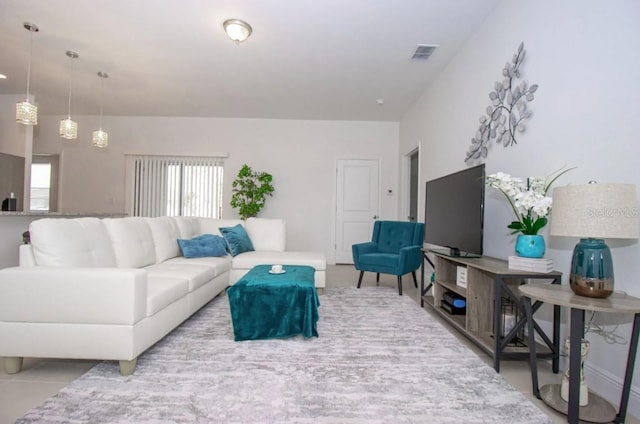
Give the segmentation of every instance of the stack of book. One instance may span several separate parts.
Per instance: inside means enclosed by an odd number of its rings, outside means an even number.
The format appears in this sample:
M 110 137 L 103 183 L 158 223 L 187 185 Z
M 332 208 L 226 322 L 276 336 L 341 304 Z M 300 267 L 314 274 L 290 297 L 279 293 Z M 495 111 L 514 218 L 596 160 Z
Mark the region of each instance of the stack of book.
M 509 256 L 508 265 L 509 269 L 520 270 L 534 272 L 548 273 L 553 271 L 553 260 L 546 258 L 528 258 L 516 256 Z
M 444 293 L 441 304 L 442 308 L 450 314 L 455 315 L 462 315 L 466 314 L 466 299 L 463 297 L 453 292 L 448 291 Z

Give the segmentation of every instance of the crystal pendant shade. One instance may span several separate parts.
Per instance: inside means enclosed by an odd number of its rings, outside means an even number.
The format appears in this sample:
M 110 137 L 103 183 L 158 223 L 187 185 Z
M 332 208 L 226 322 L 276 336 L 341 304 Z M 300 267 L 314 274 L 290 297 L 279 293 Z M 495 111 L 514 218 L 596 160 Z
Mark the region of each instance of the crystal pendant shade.
M 26 125 L 37 125 L 37 106 L 31 104 L 27 99 L 23 102 L 18 102 L 16 105 L 16 122 Z
M 69 118 L 60 121 L 59 130 L 59 134 L 61 138 L 70 139 L 77 139 L 77 123 L 73 121 Z
M 93 131 L 93 135 L 92 140 L 94 146 L 100 148 L 106 148 L 108 145 L 108 133 L 104 131 L 100 129 L 96 131 Z

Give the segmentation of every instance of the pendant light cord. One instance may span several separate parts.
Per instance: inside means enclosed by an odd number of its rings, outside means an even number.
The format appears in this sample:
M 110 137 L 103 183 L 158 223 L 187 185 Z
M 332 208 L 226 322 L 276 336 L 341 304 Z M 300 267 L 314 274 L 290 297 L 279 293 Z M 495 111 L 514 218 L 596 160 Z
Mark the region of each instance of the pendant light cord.
M 29 29 L 30 33 L 30 48 L 29 55 L 28 68 L 27 75 L 26 94 L 27 92 L 26 99 L 28 103 L 29 101 L 30 78 L 31 70 L 32 53 L 33 39 L 33 31 Z
M 74 58 L 70 56 L 69 57 L 70 62 L 69 83 L 68 106 L 68 119 L 71 119 L 70 115 L 71 107 L 72 87 L 73 62 Z
M 105 77 L 103 76 L 101 76 L 101 91 L 100 110 L 100 126 L 99 124 L 100 130 L 102 130 L 103 107 L 104 87 L 104 81 Z

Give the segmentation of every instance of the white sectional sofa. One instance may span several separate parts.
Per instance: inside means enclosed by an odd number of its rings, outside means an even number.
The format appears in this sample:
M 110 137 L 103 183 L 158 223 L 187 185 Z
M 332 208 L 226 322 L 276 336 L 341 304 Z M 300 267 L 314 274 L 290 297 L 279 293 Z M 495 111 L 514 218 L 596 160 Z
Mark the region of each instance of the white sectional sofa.
M 219 220 L 206 218 L 166 217 L 150 218 L 129 217 L 125 218 L 109 218 L 41 219 L 30 224 L 31 244 L 21 246 L 20 266 L 0 270 L 0 353 L 8 373 L 20 372 L 23 357 L 118 360 L 123 376 L 134 372 L 138 356 L 232 284 L 236 282 L 253 266 L 261 264 L 309 265 L 315 267 L 315 285 L 320 293 L 325 285 L 326 262 L 323 254 L 311 252 L 287 252 L 285 222 L 277 219 Z M 176 239 L 189 239 L 201 234 L 220 234 L 219 227 L 231 227 L 242 223 L 255 249 L 235 256 L 187 258 L 182 256 Z

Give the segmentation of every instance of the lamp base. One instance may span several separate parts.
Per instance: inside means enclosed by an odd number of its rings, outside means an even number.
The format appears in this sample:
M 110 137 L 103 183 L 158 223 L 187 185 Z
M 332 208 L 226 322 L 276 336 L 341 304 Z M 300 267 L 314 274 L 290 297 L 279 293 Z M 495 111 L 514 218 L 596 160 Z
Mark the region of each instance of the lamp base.
M 596 298 L 607 298 L 614 292 L 614 282 L 613 278 L 609 278 L 601 279 L 584 277 L 579 275 L 571 274 L 570 279 L 570 286 L 574 293 L 581 296 Z
M 607 298 L 614 292 L 614 277 L 611 253 L 609 248 L 602 239 L 590 239 L 581 239 L 574 249 L 571 268 L 570 279 L 570 286 L 574 293 L 581 296 L 596 298 Z

